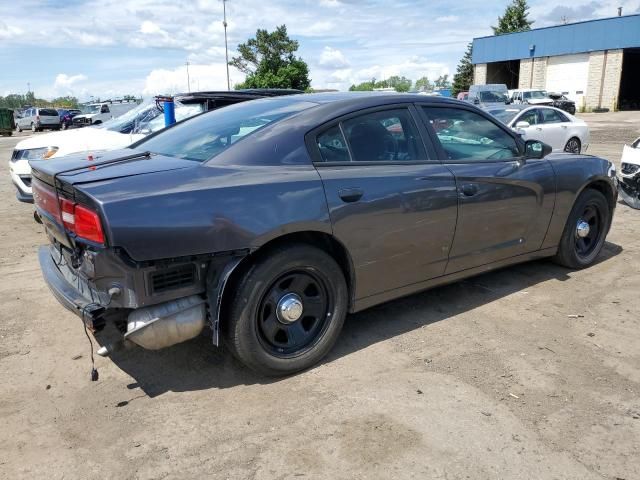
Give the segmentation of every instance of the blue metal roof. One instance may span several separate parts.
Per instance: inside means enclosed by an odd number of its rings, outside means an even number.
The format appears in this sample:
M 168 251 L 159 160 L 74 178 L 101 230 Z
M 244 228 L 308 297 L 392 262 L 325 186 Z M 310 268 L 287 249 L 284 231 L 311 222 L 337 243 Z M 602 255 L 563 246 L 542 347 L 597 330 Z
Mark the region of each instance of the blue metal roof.
M 542 28 L 523 32 L 476 38 L 473 42 L 473 64 L 539 57 L 553 56 L 614 49 L 640 47 L 640 14 L 594 20 Z

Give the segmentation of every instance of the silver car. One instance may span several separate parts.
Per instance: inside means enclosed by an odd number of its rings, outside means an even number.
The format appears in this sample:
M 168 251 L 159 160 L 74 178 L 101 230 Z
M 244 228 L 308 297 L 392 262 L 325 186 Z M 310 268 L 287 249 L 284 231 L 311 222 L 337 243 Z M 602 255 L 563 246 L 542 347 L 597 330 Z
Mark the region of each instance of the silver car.
M 34 132 L 41 131 L 45 129 L 56 130 L 60 130 L 61 124 L 59 115 L 56 109 L 52 108 L 38 108 L 35 107 L 25 110 L 21 116 L 16 119 L 16 127 L 19 132 L 23 130 L 31 129 Z

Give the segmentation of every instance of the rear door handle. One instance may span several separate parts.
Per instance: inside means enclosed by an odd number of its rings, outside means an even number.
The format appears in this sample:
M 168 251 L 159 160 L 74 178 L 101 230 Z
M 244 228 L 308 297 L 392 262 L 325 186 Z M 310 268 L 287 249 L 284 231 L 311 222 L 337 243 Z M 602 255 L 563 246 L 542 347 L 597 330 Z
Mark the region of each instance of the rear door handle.
M 471 196 L 475 195 L 478 191 L 478 186 L 474 184 L 465 184 L 460 188 L 461 193 L 465 196 Z
M 340 197 L 344 202 L 349 203 L 359 201 L 365 192 L 360 188 L 346 188 L 345 189 L 341 189 L 338 193 Z

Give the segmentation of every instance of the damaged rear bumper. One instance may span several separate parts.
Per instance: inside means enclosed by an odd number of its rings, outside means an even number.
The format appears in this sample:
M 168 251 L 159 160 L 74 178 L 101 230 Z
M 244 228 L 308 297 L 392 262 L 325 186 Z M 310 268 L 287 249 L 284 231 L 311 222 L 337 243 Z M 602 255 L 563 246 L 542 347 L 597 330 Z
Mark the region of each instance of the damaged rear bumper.
M 77 280 L 76 285 L 70 283 L 60 269 L 59 264 L 54 261 L 50 247 L 46 246 L 39 247 L 38 256 L 40 265 L 43 276 L 46 283 L 49 288 L 61 305 L 81 318 L 86 325 L 93 331 L 101 330 L 104 326 L 105 321 L 103 317 L 106 307 L 100 303 L 101 296 L 96 292 L 93 300 L 84 296 L 80 291 L 92 291 L 91 287 L 76 276 Z

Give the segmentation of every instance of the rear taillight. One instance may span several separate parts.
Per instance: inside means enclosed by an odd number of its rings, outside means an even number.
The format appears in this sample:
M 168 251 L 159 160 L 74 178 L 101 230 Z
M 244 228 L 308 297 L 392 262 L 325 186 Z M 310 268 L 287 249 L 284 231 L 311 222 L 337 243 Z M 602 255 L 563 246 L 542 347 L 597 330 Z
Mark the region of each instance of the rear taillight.
M 86 207 L 61 197 L 59 202 L 60 206 L 62 221 L 66 229 L 83 239 L 102 244 L 105 241 L 100 219 L 97 213 Z
M 97 213 L 81 205 L 75 205 L 75 233 L 80 237 L 94 242 L 104 244 L 104 234 L 102 228 L 100 219 Z

